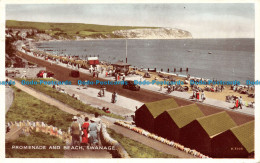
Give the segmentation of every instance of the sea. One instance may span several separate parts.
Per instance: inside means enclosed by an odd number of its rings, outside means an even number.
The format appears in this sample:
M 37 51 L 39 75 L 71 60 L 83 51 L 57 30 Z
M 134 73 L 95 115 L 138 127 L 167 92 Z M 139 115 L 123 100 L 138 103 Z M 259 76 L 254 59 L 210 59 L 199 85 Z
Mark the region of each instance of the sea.
M 127 62 L 133 66 L 146 69 L 152 69 L 156 68 L 158 72 L 162 70 L 165 72 L 169 71 L 169 72 L 181 75 L 185 75 L 189 74 L 194 77 L 203 78 L 214 80 L 231 81 L 240 81 L 243 85 L 248 80 L 254 81 L 255 77 L 255 39 L 247 38 L 239 39 L 129 39 L 99 40 L 69 41 L 60 41 L 40 42 L 36 44 L 37 48 L 53 54 L 62 55 L 78 56 L 84 59 L 91 56 L 98 56 L 100 60 L 112 63 L 122 60 L 125 62 L 127 55 Z M 179 72 L 181 67 L 183 72 Z M 188 67 L 188 72 L 184 70 Z M 175 67 L 176 72 L 173 71 Z

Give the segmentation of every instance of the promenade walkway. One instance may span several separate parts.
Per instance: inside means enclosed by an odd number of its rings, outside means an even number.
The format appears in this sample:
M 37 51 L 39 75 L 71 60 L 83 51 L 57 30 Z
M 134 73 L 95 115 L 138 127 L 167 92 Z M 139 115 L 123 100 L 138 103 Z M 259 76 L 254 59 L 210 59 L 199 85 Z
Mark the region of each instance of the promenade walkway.
M 6 114 L 12 104 L 14 98 L 13 95 L 13 91 L 11 87 L 5 87 L 5 112 Z
M 85 104 L 89 104 L 95 107 L 99 107 L 100 108 L 105 107 L 107 108 L 108 107 L 111 112 L 123 116 L 133 114 L 136 109 L 136 107 L 138 108 L 144 104 L 140 102 L 117 94 L 117 102 L 115 103 L 111 103 L 112 93 L 110 92 L 105 91 L 105 96 L 101 97 L 98 97 L 97 95 L 100 90 L 98 89 L 88 87 L 87 89 L 82 89 L 82 86 L 79 90 L 77 85 L 63 85 L 61 86 L 59 86 L 63 89 L 69 94 L 75 94 L 79 95 L 81 101 L 85 103 Z
M 230 109 L 235 105 L 233 103 L 229 103 L 222 101 L 209 98 L 207 98 L 203 103 L 207 105 L 213 106 L 227 110 L 233 112 L 238 112 L 246 115 L 253 116 L 254 116 L 255 112 L 255 108 L 243 107 L 243 109 L 238 109 L 234 110 Z M 166 94 L 166 89 L 164 89 L 161 91 L 159 91 L 159 86 L 155 85 L 141 85 L 141 89 L 145 89 L 150 91 L 159 93 L 164 94 Z M 168 95 L 180 98 L 187 100 L 189 100 L 189 98 L 192 94 L 191 93 L 174 91 L 169 94 Z M 56 62 L 48 60 L 47 62 L 54 64 L 56 64 L 60 66 L 72 69 L 76 69 L 75 67 L 69 66 L 60 62 Z M 139 82 L 141 76 L 137 75 L 131 75 L 126 77 L 126 80 L 138 80 Z M 100 72 L 99 78 L 101 78 L 107 80 L 114 80 L 114 77 L 105 77 L 105 73 L 101 74 Z M 79 68 L 78 70 L 82 73 L 83 73 L 87 74 L 91 76 L 91 74 L 89 71 L 85 69 Z M 36 57 L 31 54 L 26 54 L 29 56 L 39 59 L 44 60 L 44 58 L 42 57 Z M 141 79 L 142 80 L 144 80 L 144 78 Z

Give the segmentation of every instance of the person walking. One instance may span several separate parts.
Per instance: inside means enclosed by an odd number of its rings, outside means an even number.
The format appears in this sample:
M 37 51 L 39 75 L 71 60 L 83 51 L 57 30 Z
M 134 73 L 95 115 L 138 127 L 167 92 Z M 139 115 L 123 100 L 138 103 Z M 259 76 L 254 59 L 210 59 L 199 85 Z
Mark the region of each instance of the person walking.
M 101 89 L 102 93 L 101 91 L 103 98 L 105 95 L 105 91 L 106 87 L 103 85 L 102 84 Z
M 72 146 L 79 145 L 80 143 L 80 136 L 81 134 L 80 125 L 77 121 L 77 117 L 75 115 L 72 120 L 73 120 L 73 121 L 71 125 L 71 129 L 70 132 L 71 130 L 72 142 Z
M 199 101 L 199 93 L 200 92 L 196 91 L 196 101 Z
M 90 137 L 89 138 L 89 142 L 91 145 L 95 145 L 98 144 L 98 136 L 97 138 L 98 129 L 97 125 L 94 120 L 93 118 L 89 121 L 91 122 L 89 126 L 89 133 Z
M 88 117 L 85 117 L 85 121 L 82 125 L 81 128 L 83 133 L 82 138 L 82 139 L 81 143 L 85 145 L 89 144 L 88 143 L 88 135 L 89 121 L 88 123 L 89 119 Z
M 207 98 L 205 98 L 204 90 L 202 90 L 201 97 L 202 102 L 205 102 L 203 101 Z
M 242 104 L 243 100 L 242 102 L 242 97 L 241 95 L 239 99 L 238 100 L 240 101 L 238 101 L 240 109 L 242 109 Z
M 222 92 L 224 88 L 223 83 L 221 86 L 221 92 Z
M 191 100 L 192 99 L 196 98 L 196 92 L 194 88 L 193 91 L 191 98 L 190 96 Z
M 162 87 L 163 85 L 161 83 L 159 91 L 162 91 Z
M 115 91 L 114 93 L 113 91 L 112 96 L 111 102 L 114 103 L 115 103 Z
M 95 113 L 95 117 L 93 119 L 94 121 L 97 125 L 97 138 L 98 142 L 100 142 L 99 139 L 100 141 L 100 137 L 101 125 L 101 118 L 100 120 L 99 115 L 96 111 Z
M 237 97 L 235 101 L 235 106 L 232 108 L 235 109 L 239 107 L 239 99 Z
M 111 102 L 114 103 L 116 102 L 116 96 L 115 98 L 116 94 L 115 90 L 112 94 L 112 97 Z

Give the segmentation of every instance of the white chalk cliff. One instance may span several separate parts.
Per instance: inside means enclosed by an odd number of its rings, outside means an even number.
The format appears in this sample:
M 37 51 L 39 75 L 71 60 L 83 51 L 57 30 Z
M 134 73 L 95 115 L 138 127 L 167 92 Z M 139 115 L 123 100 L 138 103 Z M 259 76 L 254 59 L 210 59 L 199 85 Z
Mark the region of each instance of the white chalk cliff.
M 192 38 L 192 36 L 190 32 L 179 29 L 169 28 L 158 28 L 152 29 L 144 28 L 142 29 L 137 29 L 125 30 L 121 30 L 113 31 L 113 34 L 120 37 L 134 38 L 145 39 L 188 39 Z

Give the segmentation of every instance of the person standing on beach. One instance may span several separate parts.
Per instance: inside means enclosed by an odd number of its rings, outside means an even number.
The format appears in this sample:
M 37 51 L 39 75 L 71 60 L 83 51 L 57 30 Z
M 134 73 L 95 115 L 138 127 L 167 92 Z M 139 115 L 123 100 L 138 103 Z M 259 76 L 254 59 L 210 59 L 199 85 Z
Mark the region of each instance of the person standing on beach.
M 205 97 L 204 91 L 202 89 L 201 98 L 201 99 L 203 103 L 206 98 Z
M 199 101 L 199 92 L 197 90 L 196 95 L 196 101 Z
M 242 109 L 242 97 L 241 95 L 238 99 L 238 101 L 240 109 Z
M 158 91 L 162 91 L 162 83 L 160 86 L 160 90 Z
M 239 107 L 239 99 L 237 98 L 235 102 L 235 106 L 232 108 L 234 109 Z

